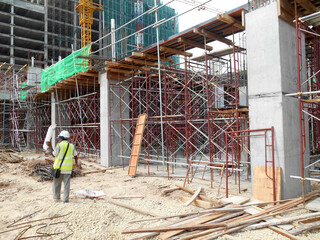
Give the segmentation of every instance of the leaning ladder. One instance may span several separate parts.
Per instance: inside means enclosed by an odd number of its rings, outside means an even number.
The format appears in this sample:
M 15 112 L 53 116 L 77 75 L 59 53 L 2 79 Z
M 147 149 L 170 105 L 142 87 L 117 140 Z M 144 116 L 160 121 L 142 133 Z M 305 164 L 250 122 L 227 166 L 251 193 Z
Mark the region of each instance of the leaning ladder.
M 15 112 L 11 112 L 10 115 L 12 122 L 12 132 L 11 139 L 12 145 L 13 147 L 17 147 L 19 151 L 22 151 L 23 148 L 26 148 L 26 144 L 24 136 L 22 132 L 20 131 L 19 131 L 17 115 Z

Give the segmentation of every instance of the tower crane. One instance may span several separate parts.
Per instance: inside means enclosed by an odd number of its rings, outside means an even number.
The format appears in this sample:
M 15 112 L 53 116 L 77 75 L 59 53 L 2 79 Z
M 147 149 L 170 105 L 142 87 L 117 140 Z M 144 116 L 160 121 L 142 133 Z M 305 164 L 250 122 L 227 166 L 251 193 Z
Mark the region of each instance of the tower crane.
M 103 6 L 99 4 L 93 2 L 93 0 L 79 0 L 79 4 L 77 5 L 75 9 L 79 12 L 79 23 L 81 27 L 81 48 L 86 46 L 91 43 L 91 27 L 93 23 L 93 12 L 96 10 L 103 10 Z

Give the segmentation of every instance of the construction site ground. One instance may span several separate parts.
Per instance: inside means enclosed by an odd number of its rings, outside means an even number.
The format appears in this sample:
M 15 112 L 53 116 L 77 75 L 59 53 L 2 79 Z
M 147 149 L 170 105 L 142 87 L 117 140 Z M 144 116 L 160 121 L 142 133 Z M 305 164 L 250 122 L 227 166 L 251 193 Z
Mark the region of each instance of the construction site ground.
M 177 178 L 167 179 L 165 170 L 158 169 L 153 165 L 150 169 L 151 175 L 147 175 L 147 167 L 139 164 L 137 177 L 133 178 L 128 176 L 128 169 L 116 168 L 103 172 L 91 173 L 84 176 L 78 176 L 71 179 L 70 203 L 54 202 L 52 198 L 52 181 L 40 181 L 39 175 L 29 176 L 32 171 L 30 167 L 35 160 L 43 155 L 28 152 L 21 155 L 24 160 L 14 163 L 0 161 L 0 239 L 15 239 L 23 229 L 13 230 L 7 227 L 13 223 L 19 224 L 25 222 L 32 221 L 32 227 L 25 232 L 21 239 L 41 233 L 49 233 L 59 234 L 40 238 L 44 239 L 128 239 L 140 234 L 121 234 L 122 231 L 130 229 L 148 228 L 167 224 L 178 219 L 159 220 L 134 223 L 128 221 L 152 217 L 129 209 L 109 203 L 108 199 L 126 204 L 157 216 L 168 216 L 204 210 L 194 205 L 185 206 L 178 196 L 192 196 L 181 189 L 164 195 L 163 191 L 183 184 L 184 178 Z M 185 187 L 194 191 L 201 186 L 207 197 L 221 199 L 225 194 L 224 183 L 218 197 L 217 192 L 219 176 L 217 171 L 213 189 L 210 188 L 210 182 L 196 179 Z M 231 239 L 288 239 L 268 229 L 264 229 L 227 235 Z M 78 198 L 75 192 L 82 189 L 99 190 L 104 190 L 105 196 L 98 199 Z M 94 159 L 82 158 L 82 172 L 94 171 L 104 168 L 93 161 Z M 243 179 L 241 189 L 241 196 L 251 197 L 251 183 Z M 300 239 L 320 239 L 320 234 L 317 230 L 299 235 Z M 231 178 L 230 196 L 239 195 L 238 186 L 234 184 L 234 178 Z M 300 208 L 289 214 L 297 215 L 309 211 Z M 318 184 L 312 187 L 320 189 Z M 1 234 L 8 229 L 12 231 Z M 118 197 L 128 197 L 121 199 L 115 199 Z M 222 240 L 228 237 L 221 237 Z M 182 169 L 183 173 L 187 171 Z

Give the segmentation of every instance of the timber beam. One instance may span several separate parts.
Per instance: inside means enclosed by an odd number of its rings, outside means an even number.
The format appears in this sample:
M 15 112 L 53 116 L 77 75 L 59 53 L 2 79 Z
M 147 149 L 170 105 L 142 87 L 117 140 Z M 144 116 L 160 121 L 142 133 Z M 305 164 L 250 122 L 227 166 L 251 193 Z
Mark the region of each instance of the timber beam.
M 203 36 L 208 37 L 215 40 L 219 41 L 228 45 L 233 45 L 233 41 L 232 41 L 217 34 L 203 29 L 194 28 L 193 31 L 195 33 Z
M 107 67 L 113 68 L 117 67 L 115 68 L 124 68 L 136 70 L 149 71 L 150 71 L 150 68 L 146 67 L 143 67 L 131 65 L 115 62 L 106 61 Z
M 231 16 L 228 15 L 224 13 L 220 14 L 218 14 L 217 17 L 218 20 L 224 22 L 233 26 L 241 30 L 245 30 L 245 28 L 246 27 L 242 26 L 242 23 L 236 19 Z
M 160 46 L 160 51 L 169 53 L 174 54 L 180 55 L 188 57 L 192 57 L 193 55 L 193 54 L 188 52 L 182 51 L 167 47 Z
M 144 60 L 133 59 L 128 57 L 127 58 L 126 56 L 125 61 L 128 62 L 135 64 L 145 65 L 149 66 L 158 67 L 158 63 L 148 61 Z
M 134 71 L 130 71 L 121 69 L 111 68 L 110 67 L 106 67 L 106 71 L 116 72 L 117 73 L 121 73 L 125 74 L 130 75 L 134 73 Z
M 154 60 L 158 60 L 158 57 L 156 55 L 144 53 L 137 52 L 133 52 L 132 54 L 133 56 L 142 58 Z M 174 59 L 170 58 L 161 57 L 160 55 L 160 60 L 164 62 L 167 62 L 174 63 Z
M 208 45 L 206 45 L 203 43 L 201 43 L 187 39 L 183 38 L 179 37 L 181 38 L 178 38 L 178 42 L 187 45 L 194 47 L 200 48 L 205 50 L 212 51 L 213 49 L 213 47 Z
M 129 78 L 130 77 L 132 76 L 125 74 L 121 73 L 117 73 L 109 71 L 107 71 L 107 79 L 109 80 L 113 80 L 122 81 Z
M 313 4 L 310 0 L 296 0 L 296 1 L 299 5 L 305 9 L 306 9 L 307 12 L 312 13 L 319 11 L 320 9 Z
M 80 72 L 76 74 L 76 76 L 79 75 L 83 76 L 98 77 L 98 74 L 96 73 Z

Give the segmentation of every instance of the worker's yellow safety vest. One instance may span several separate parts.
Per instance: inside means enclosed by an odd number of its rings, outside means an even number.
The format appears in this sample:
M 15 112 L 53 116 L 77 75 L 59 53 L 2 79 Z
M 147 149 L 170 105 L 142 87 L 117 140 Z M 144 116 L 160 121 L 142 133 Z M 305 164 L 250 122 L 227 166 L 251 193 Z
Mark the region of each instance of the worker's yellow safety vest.
M 61 166 L 61 173 L 64 174 L 70 174 L 72 173 L 73 165 L 74 147 L 74 145 L 70 143 L 68 150 L 66 154 L 63 162 Z M 56 155 L 55 161 L 53 165 L 53 168 L 56 169 L 60 168 L 60 165 L 63 157 L 67 148 L 68 144 L 68 142 L 67 141 L 63 141 L 59 143 L 58 143 L 60 150 L 57 156 Z

